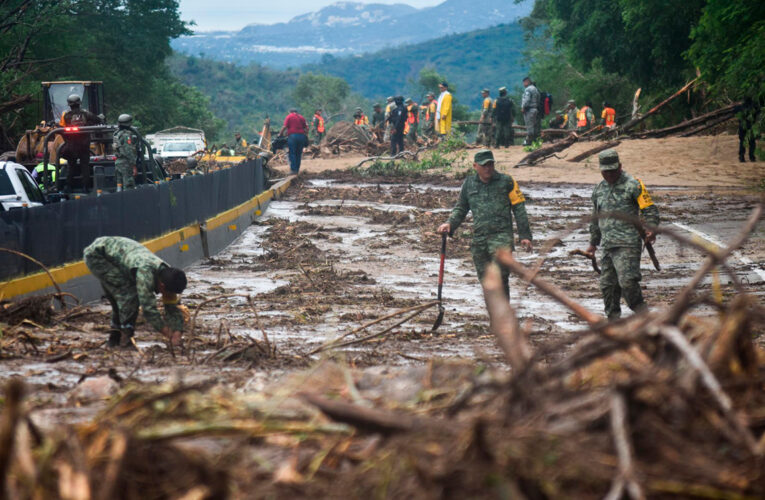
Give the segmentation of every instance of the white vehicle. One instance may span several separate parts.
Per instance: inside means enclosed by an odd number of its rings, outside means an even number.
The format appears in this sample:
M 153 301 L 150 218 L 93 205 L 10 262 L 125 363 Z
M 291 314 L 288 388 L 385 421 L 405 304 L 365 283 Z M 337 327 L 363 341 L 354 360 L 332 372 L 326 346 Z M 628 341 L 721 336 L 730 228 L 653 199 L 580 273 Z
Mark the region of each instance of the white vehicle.
M 152 147 L 156 149 L 157 155 L 164 161 L 170 161 L 178 159 L 185 159 L 197 152 L 205 149 L 206 143 L 204 131 L 185 127 L 175 127 L 170 129 L 164 130 L 153 134 L 152 143 Z
M 14 162 L 8 161 L 0 161 L 0 211 L 5 211 L 29 207 L 40 206 L 44 204 L 45 198 L 37 183 L 24 166 Z

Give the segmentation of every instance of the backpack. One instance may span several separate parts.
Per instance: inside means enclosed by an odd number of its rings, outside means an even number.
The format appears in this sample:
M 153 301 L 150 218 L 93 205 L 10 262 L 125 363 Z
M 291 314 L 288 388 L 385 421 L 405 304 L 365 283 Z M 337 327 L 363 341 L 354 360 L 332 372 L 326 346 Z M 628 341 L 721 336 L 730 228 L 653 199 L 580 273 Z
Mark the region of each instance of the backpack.
M 551 94 L 542 91 L 541 96 L 541 101 L 545 116 L 550 114 L 553 104 L 553 98 Z
M 511 121 L 513 117 L 513 102 L 508 98 L 504 96 L 497 98 L 495 105 L 496 115 L 498 121 L 503 123 Z

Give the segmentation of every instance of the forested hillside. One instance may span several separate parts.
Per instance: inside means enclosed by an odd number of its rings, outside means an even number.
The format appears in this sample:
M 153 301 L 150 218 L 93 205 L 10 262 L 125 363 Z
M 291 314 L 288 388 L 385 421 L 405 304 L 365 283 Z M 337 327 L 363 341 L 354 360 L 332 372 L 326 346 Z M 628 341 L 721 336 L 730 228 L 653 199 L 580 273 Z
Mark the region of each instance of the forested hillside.
M 143 130 L 148 132 L 178 124 L 203 128 L 214 136 L 223 125 L 208 109 L 209 99 L 197 89 L 181 84 L 167 69 L 165 59 L 171 52 L 169 40 L 189 32 L 180 17 L 177 0 L 38 0 L 30 2 L 0 2 L 0 150 L 11 149 L 25 129 L 32 128 L 41 119 L 40 82 L 51 80 L 99 80 L 104 82 L 107 117 L 112 123 L 120 113 L 132 113 Z
M 304 66 L 304 69 L 342 77 L 348 81 L 352 89 L 370 98 L 381 98 L 393 94 L 406 94 L 417 91 L 416 81 L 419 73 L 424 67 L 432 68 L 445 76 L 455 85 L 459 101 L 476 108 L 480 102 L 479 90 L 484 87 L 490 87 L 494 96 L 499 86 L 506 86 L 510 89 L 521 86 L 521 81 L 527 70 L 523 60 L 524 41 L 523 30 L 519 24 L 513 23 L 467 33 L 449 36 L 413 45 L 387 49 L 374 53 L 344 58 L 325 56 L 320 64 Z
M 385 50 L 371 54 L 341 58 L 327 57 L 319 64 L 305 66 L 297 70 L 278 70 L 255 64 L 243 66 L 176 54 L 167 60 L 171 72 L 184 83 L 199 89 L 210 98 L 214 112 L 228 123 L 227 135 L 239 130 L 243 133 L 259 128 L 265 115 L 282 117 L 290 105 L 302 105 L 302 113 L 313 113 L 311 107 L 322 103 L 308 104 L 308 100 L 294 95 L 299 76 L 309 74 L 334 76 L 348 82 L 349 90 L 339 97 L 337 108 L 328 111 L 341 111 L 353 105 L 369 105 L 374 101 L 383 101 L 388 95 L 399 94 L 421 99 L 424 89 L 420 82 L 420 74 L 423 69 L 444 76 L 456 90 L 456 99 L 476 110 L 480 103 L 479 89 L 489 86 L 494 96 L 499 86 L 519 87 L 526 70 L 522 63 L 523 31 L 517 23 L 464 34 L 445 37 L 424 43 Z
M 746 0 L 669 0 L 662 2 L 647 0 L 536 0 L 532 14 L 522 21 L 529 37 L 529 56 L 533 62 L 530 71 L 541 87 L 549 89 L 561 103 L 571 97 L 580 104 L 589 99 L 598 110 L 603 99 L 615 105 L 618 115 L 628 115 L 635 90 L 642 88 L 641 101 L 644 111 L 699 75 L 698 86 L 683 99 L 678 99 L 658 118 L 669 123 L 727 102 L 748 97 L 765 101 L 765 81 L 762 70 L 765 65 L 765 3 Z

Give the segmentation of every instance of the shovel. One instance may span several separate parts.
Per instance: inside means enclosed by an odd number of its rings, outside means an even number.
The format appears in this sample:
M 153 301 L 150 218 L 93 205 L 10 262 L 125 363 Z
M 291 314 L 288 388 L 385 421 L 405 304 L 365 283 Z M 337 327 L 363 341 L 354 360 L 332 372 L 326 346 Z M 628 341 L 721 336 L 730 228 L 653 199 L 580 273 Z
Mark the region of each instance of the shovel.
M 440 257 L 440 263 L 438 283 L 438 292 L 437 296 L 438 302 L 438 314 L 431 331 L 435 331 L 441 324 L 443 320 L 445 310 L 442 304 L 442 294 L 445 258 L 447 235 L 446 233 L 442 233 L 442 239 Z

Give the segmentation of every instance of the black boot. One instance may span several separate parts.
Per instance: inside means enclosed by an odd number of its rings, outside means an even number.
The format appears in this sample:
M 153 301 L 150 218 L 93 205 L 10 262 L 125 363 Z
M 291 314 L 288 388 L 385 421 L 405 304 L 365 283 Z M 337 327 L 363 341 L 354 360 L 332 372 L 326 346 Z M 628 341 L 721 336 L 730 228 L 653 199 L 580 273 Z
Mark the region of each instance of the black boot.
M 123 328 L 121 331 L 121 335 L 119 345 L 122 348 L 131 349 L 135 350 L 136 348 L 134 344 L 132 339 L 134 335 L 134 332 L 132 328 Z
M 107 342 L 107 346 L 111 348 L 119 347 L 121 338 L 121 330 L 114 328 L 109 331 L 109 337 Z

